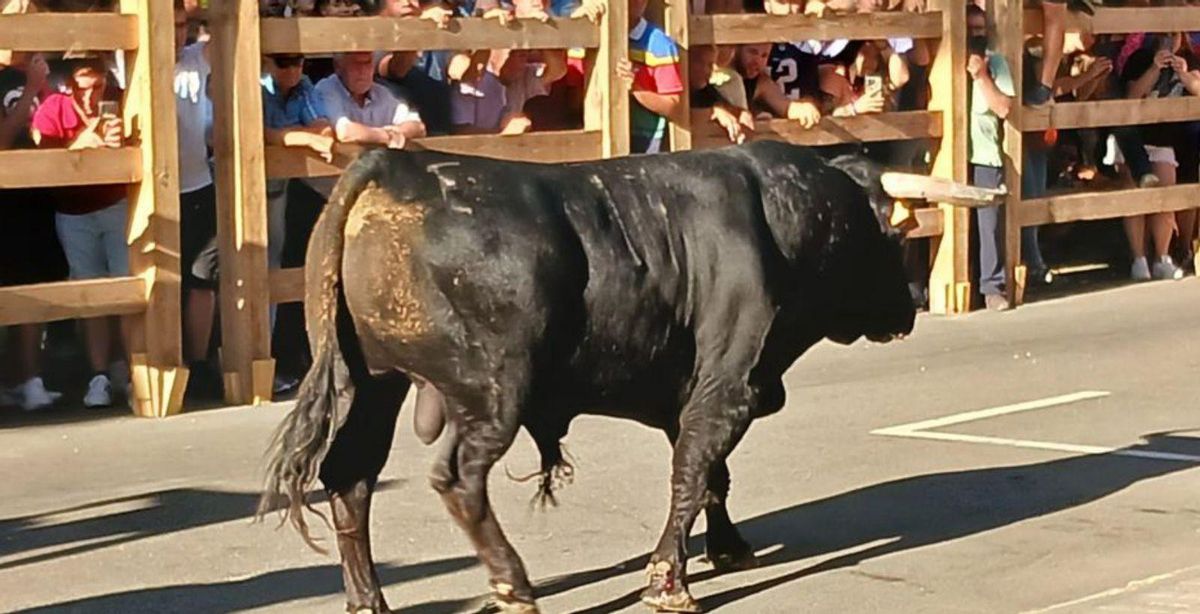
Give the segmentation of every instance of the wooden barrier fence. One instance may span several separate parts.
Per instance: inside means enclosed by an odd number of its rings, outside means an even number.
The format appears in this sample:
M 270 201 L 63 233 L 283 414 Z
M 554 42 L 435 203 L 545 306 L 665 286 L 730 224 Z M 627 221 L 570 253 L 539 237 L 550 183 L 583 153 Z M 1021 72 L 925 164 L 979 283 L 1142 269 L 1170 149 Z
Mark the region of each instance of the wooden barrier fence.
M 587 48 L 588 66 L 584 129 L 507 136 L 477 135 L 416 138 L 418 145 L 430 149 L 546 162 L 597 159 L 629 152 L 629 93 L 613 68 L 615 59 L 628 56 L 626 3 L 614 0 L 598 24 L 584 19 L 520 20 L 507 26 L 478 18 L 458 18 L 446 30 L 413 18 L 259 18 L 256 2 L 213 0 L 208 16 L 213 35 L 214 136 L 221 277 L 222 365 L 228 403 L 258 403 L 270 399 L 274 368 L 270 353 L 269 304 L 301 300 L 304 282 L 301 269 L 267 270 L 266 179 L 336 176 L 361 150 L 339 145 L 332 164 L 301 150 L 264 145 L 259 77 L 262 54 L 290 52 L 316 54 L 340 51 L 497 48 Z M 122 149 L 78 152 L 41 150 L 0 152 L 0 188 L 129 182 L 131 277 L 0 288 L 0 325 L 106 315 L 126 315 L 135 319 L 134 359 L 136 414 L 159 417 L 179 411 L 188 374 L 181 360 L 177 156 L 171 70 L 174 62 L 170 1 L 122 0 L 120 14 L 53 14 L 0 16 L 0 47 L 22 50 L 121 49 L 128 51 L 129 83 L 124 110 L 131 143 Z M 957 0 L 930 0 L 930 12 L 835 16 L 691 15 L 681 0 L 665 0 L 652 8 L 680 47 L 683 76 L 691 46 L 781 41 L 907 37 L 937 41 L 930 77 L 933 96 L 929 110 L 824 119 L 810 131 L 784 120 L 759 121 L 753 136 L 813 145 L 926 138 L 937 140 L 933 174 L 966 182 L 968 134 L 965 12 Z M 1041 110 L 1017 109 L 1007 124 L 1008 186 L 1019 215 L 1008 215 L 1009 274 L 1016 276 L 1020 226 L 1189 208 L 1196 199 L 1195 185 L 1144 192 L 1070 195 L 1023 201 L 1020 194 L 1021 131 L 1200 119 L 1200 98 L 1165 101 L 1113 101 L 1064 104 Z M 916 211 L 916 236 L 931 239 L 930 311 L 952 315 L 969 310 L 968 210 L 942 205 Z M 1200 26 L 1200 9 L 1101 9 L 1092 22 L 1074 21 L 1069 27 L 1115 32 L 1118 28 L 1161 31 Z M 1020 33 L 1037 28 L 1040 14 L 1023 11 L 1017 0 L 994 0 L 993 11 L 1016 81 L 1020 83 Z M 675 150 L 724 145 L 725 137 L 714 125 L 688 121 L 671 127 Z
M 1020 263 L 1022 227 L 1100 219 L 1200 208 L 1200 185 L 1191 184 L 1145 190 L 1128 189 L 1104 192 L 1075 193 L 1032 199 L 1023 199 L 1021 179 L 1023 171 L 1025 133 L 1057 129 L 1096 128 L 1200 120 L 1200 97 L 1112 100 L 1059 103 L 1036 109 L 1024 106 L 1024 92 L 1018 86 L 1014 106 L 1005 123 L 1005 180 L 1008 190 L 1005 221 L 1006 279 L 1016 280 L 1007 287 L 1009 301 L 1015 306 L 1023 300 L 1026 268 Z M 1200 30 L 1200 7 L 1097 8 L 1093 17 L 1071 12 L 1067 30 L 1102 34 L 1190 32 Z M 1039 34 L 1043 27 L 1041 10 L 1023 9 L 1021 0 L 989 0 L 988 12 L 999 50 L 1010 66 L 1014 84 L 1023 83 L 1024 34 Z
M 130 344 L 134 413 L 144 416 L 165 416 L 180 412 L 188 374 L 182 363 L 180 308 L 178 163 L 173 94 L 174 36 L 172 3 L 164 0 L 120 0 L 120 14 L 36 14 L 0 16 L 0 47 L 16 51 L 125 50 L 128 80 L 123 111 L 129 146 L 118 149 L 83 151 L 49 150 L 0 152 L 0 188 L 43 187 L 112 183 L 130 184 L 128 238 L 132 273 L 129 277 L 101 280 L 75 281 L 0 288 L 0 326 L 112 315 L 128 316 L 132 322 Z

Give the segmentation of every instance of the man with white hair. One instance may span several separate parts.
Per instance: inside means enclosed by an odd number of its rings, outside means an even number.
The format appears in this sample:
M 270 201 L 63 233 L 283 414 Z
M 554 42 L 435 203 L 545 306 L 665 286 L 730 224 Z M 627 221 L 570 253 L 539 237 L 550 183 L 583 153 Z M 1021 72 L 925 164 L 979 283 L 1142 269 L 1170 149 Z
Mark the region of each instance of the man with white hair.
M 323 104 L 326 117 L 334 129 L 338 142 L 343 143 L 384 145 L 391 148 L 403 149 L 408 139 L 422 137 L 427 132 L 418 112 L 408 102 L 397 97 L 387 88 L 374 80 L 375 64 L 371 52 L 338 53 L 334 57 L 335 74 L 320 81 L 314 88 Z

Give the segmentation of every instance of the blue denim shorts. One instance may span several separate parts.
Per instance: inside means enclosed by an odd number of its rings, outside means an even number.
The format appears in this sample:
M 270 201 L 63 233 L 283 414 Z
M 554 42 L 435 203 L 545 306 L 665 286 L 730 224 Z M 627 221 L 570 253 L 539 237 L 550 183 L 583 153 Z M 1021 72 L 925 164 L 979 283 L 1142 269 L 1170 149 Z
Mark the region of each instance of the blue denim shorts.
M 70 279 L 90 279 L 130 275 L 129 248 L 126 240 L 128 203 L 123 199 L 117 203 L 98 211 L 80 215 L 56 214 L 56 230 L 68 263 Z

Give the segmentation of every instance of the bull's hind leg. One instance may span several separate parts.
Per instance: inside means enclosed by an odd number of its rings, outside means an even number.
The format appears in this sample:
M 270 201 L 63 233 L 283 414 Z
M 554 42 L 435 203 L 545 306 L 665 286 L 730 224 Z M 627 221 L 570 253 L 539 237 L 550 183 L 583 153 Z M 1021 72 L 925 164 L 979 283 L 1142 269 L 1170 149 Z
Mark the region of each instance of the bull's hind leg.
M 487 489 L 488 474 L 495 463 L 512 444 L 519 426 L 518 405 L 508 393 L 496 390 L 478 395 L 447 395 L 449 419 L 431 475 L 431 485 L 440 494 L 450 514 L 464 531 L 475 548 L 480 560 L 488 570 L 496 604 L 502 611 L 529 614 L 537 613 L 532 587 L 520 558 L 505 536 L 490 505 Z
M 752 546 L 742 536 L 730 518 L 726 504 L 730 486 L 730 477 L 726 461 L 722 459 L 713 464 L 708 480 L 708 502 L 704 509 L 707 524 L 706 535 L 706 556 L 717 571 L 732 571 L 749 569 L 758 565 Z
M 725 459 L 744 433 L 750 422 L 749 404 L 741 400 L 745 396 L 736 392 L 737 385 L 723 389 L 715 389 L 688 404 L 680 416 L 680 430 L 673 452 L 671 486 L 671 507 L 667 524 L 648 564 L 649 585 L 642 593 L 643 602 L 660 611 L 683 612 L 698 612 L 700 608 L 687 589 L 686 574 L 686 540 L 699 513 L 710 501 L 709 478 L 714 466 Z
M 320 478 L 329 496 L 342 566 L 347 602 L 347 612 L 366 613 L 388 612 L 372 559 L 369 531 L 369 515 L 372 496 L 379 474 L 387 459 L 401 405 L 409 387 L 408 379 L 395 375 L 367 382 L 356 390 L 354 400 L 345 422 L 338 431 L 320 470 Z

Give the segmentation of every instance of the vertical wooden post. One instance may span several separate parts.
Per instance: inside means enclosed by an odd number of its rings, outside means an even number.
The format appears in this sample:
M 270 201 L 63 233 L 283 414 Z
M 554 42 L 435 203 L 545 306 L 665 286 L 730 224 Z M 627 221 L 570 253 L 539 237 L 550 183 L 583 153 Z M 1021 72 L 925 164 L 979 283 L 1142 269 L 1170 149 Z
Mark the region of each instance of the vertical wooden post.
M 684 87 L 680 97 L 683 108 L 682 123 L 671 122 L 670 127 L 671 151 L 691 150 L 692 146 L 691 127 L 690 96 L 691 87 L 689 82 L 690 42 L 689 0 L 665 0 L 666 4 L 663 12 L 664 28 L 670 37 L 677 43 L 679 50 L 679 67 Z
M 270 352 L 268 263 L 267 258 L 268 229 L 266 200 L 259 17 L 257 3 L 240 0 L 220 0 L 212 2 L 213 48 L 212 93 L 214 105 L 214 148 L 216 156 L 217 221 L 220 271 L 222 366 L 226 402 L 233 404 L 255 404 L 271 401 L 274 368 Z
M 600 23 L 600 47 L 596 50 L 589 50 L 587 65 L 589 69 L 585 107 L 585 129 L 602 131 L 602 157 L 607 158 L 626 155 L 630 152 L 630 113 L 629 89 L 616 73 L 616 65 L 618 58 L 629 58 L 628 23 L 628 0 L 608 0 L 607 9 Z
M 131 187 L 129 197 L 130 209 L 128 237 L 132 273 L 146 279 L 148 306 L 145 314 L 133 318 L 130 345 L 133 391 L 132 409 L 138 416 L 163 417 L 181 412 L 188 374 L 182 360 L 182 341 L 178 174 L 179 170 L 177 130 L 173 85 L 175 55 L 172 1 L 167 0 L 120 0 L 121 13 L 138 15 L 139 48 L 127 57 L 127 93 L 124 115 L 128 132 L 132 140 L 141 146 L 143 181 Z
M 1025 271 L 1021 264 L 1021 230 L 1020 211 L 1022 200 L 1022 180 L 1024 153 L 1023 135 L 1021 131 L 1023 107 L 1024 12 L 1021 0 L 997 0 L 989 4 L 989 8 L 994 7 L 992 23 L 999 53 L 1003 55 L 1009 66 L 1013 81 L 1015 95 L 1012 107 L 1004 123 L 1004 169 L 1005 183 L 1008 191 L 1005 204 L 1005 274 L 1007 299 L 1014 308 L 1023 297 Z
M 942 112 L 942 140 L 933 164 L 933 175 L 968 183 L 969 98 L 968 93 L 969 82 L 966 70 L 967 54 L 966 8 L 957 0 L 935 0 L 931 7 L 942 12 L 943 31 L 930 74 L 932 94 L 930 108 Z M 944 220 L 942 237 L 932 238 L 931 251 L 934 255 L 929 288 L 930 312 L 940 314 L 960 314 L 969 311 L 971 291 L 969 249 L 970 211 L 965 208 L 941 204 Z

